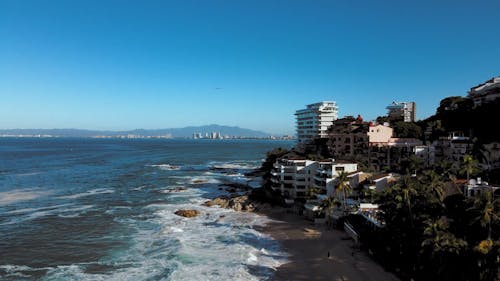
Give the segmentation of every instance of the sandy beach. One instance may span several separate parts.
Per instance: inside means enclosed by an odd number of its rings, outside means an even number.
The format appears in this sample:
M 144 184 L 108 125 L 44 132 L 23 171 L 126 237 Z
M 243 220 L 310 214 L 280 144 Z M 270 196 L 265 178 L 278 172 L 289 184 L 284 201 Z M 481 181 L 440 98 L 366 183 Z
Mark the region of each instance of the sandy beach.
M 345 233 L 337 230 L 331 230 L 322 225 L 317 226 L 298 215 L 287 213 L 287 209 L 279 208 L 259 212 L 275 220 L 261 230 L 276 239 L 291 256 L 289 258 L 290 262 L 279 267 L 273 280 L 319 280 L 342 281 L 395 281 L 400 280 L 392 274 L 386 271 L 379 265 L 368 257 L 367 254 L 354 248 L 354 244 Z

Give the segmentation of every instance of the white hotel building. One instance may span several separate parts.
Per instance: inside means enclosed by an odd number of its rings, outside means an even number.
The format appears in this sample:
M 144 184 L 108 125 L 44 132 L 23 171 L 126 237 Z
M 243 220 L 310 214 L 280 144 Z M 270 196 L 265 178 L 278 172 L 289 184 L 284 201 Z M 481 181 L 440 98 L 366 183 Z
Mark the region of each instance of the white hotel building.
M 279 159 L 274 165 L 272 173 L 272 186 L 274 190 L 279 190 L 284 197 L 289 199 L 302 198 L 306 198 L 308 189 L 314 188 L 318 193 L 330 196 L 334 196 L 334 181 L 341 172 L 350 173 L 357 171 L 357 163 L 340 163 L 333 160 L 323 161 L 315 161 L 303 159 Z
M 297 110 L 295 114 L 297 123 L 297 137 L 299 143 L 306 143 L 316 138 L 328 138 L 327 130 L 337 118 L 338 114 L 338 108 L 335 102 L 331 101 L 323 101 L 313 104 L 307 105 L 306 109 Z

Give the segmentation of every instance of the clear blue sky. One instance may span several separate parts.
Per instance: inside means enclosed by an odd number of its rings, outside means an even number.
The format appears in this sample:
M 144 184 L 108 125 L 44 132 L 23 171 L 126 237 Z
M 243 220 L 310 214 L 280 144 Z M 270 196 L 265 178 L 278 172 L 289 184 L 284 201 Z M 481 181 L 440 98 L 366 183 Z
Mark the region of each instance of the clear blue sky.
M 451 95 L 465 95 L 468 88 L 500 74 L 500 1 L 393 1 L 381 0 L 352 1 L 236 0 L 220 1 L 198 0 L 165 1 L 19 0 L 0 0 L 0 128 L 71 128 L 104 129 L 164 128 L 215 123 L 233 125 L 275 133 L 290 133 L 294 131 L 294 111 L 309 103 L 325 100 L 337 100 L 341 115 L 355 115 L 361 113 L 367 120 L 386 114 L 385 106 L 394 100 L 417 102 L 418 118 L 424 118 L 432 114 L 441 99 Z

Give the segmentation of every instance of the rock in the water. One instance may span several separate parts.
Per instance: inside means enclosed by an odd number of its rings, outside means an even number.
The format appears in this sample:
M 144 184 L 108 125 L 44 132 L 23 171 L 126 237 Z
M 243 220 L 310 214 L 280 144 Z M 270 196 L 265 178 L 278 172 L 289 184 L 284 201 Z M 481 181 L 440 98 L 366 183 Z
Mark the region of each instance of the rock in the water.
M 192 183 L 195 184 L 201 184 L 209 182 L 206 180 L 195 179 L 197 180 L 193 180 Z
M 179 188 L 172 189 L 168 189 L 166 192 L 170 193 L 181 192 L 187 191 L 188 190 L 184 187 L 177 187 Z
M 197 210 L 181 210 L 183 209 L 175 211 L 177 212 L 174 213 L 179 216 L 187 217 L 189 218 L 198 216 L 201 213 Z
M 203 204 L 204 206 L 213 207 L 211 206 L 217 205 L 221 207 L 222 208 L 227 208 L 228 202 L 228 201 L 226 198 L 222 197 L 218 197 L 212 200 L 207 201 L 204 203 Z
M 249 199 L 248 195 L 234 196 L 229 198 L 224 196 L 216 198 L 212 200 L 207 201 L 202 205 L 210 207 L 216 205 L 220 206 L 221 208 L 225 208 L 232 209 L 236 211 L 246 211 L 250 212 L 256 210 L 256 204 Z

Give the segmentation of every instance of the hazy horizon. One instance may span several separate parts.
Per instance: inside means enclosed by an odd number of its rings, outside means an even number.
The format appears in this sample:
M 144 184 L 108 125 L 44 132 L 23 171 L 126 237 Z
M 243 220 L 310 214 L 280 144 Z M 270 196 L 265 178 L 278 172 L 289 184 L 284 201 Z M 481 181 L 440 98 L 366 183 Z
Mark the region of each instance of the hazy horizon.
M 80 131 L 111 132 L 115 133 L 122 132 L 128 132 L 140 130 L 149 131 L 175 130 L 184 129 L 191 129 L 195 130 L 199 129 L 204 130 L 204 128 L 217 127 L 221 127 L 225 129 L 240 129 L 259 132 L 260 133 L 265 133 L 269 135 L 279 135 L 273 133 L 255 129 L 240 127 L 242 126 L 231 126 L 220 124 L 205 124 L 207 125 L 195 126 L 189 126 L 166 128 L 137 128 L 118 130 L 103 130 L 97 129 L 75 128 L 0 128 L 0 131 L 9 131 L 24 130 L 28 131 L 33 130 L 33 131 L 40 130 L 46 131 L 55 130 L 76 130 Z M 192 131 L 192 133 L 209 133 L 214 131 Z M 291 132 L 290 134 L 294 134 L 296 132 Z M 282 135 L 287 135 L 286 133 Z
M 290 134 L 295 132 L 294 112 L 308 104 L 331 99 L 339 104 L 339 116 L 360 114 L 368 121 L 386 113 L 385 107 L 393 101 L 416 101 L 418 120 L 432 115 L 443 97 L 465 95 L 469 88 L 500 74 L 498 65 L 500 37 L 493 35 L 500 3 L 492 0 L 474 2 L 462 1 L 421 1 L 413 3 L 388 1 L 339 3 L 328 1 L 149 1 L 145 3 L 130 1 L 8 1 L 0 1 L 0 35 L 3 39 L 0 49 L 0 95 L 3 107 L 0 113 L 0 128 L 71 128 L 118 131 L 139 128 L 175 128 L 208 124 L 222 124 L 277 134 Z

